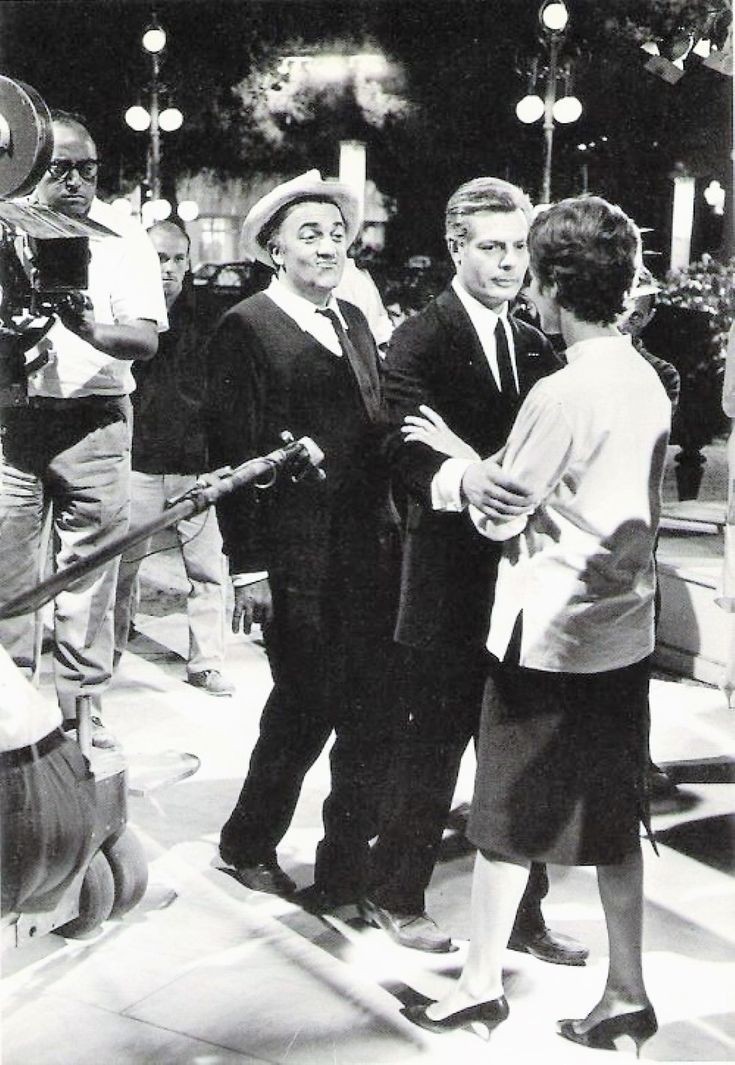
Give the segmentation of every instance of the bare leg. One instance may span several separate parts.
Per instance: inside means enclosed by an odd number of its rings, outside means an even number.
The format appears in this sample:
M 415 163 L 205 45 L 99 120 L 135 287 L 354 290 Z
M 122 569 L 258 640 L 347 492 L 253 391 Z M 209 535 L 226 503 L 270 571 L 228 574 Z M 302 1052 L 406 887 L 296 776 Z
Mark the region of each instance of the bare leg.
M 598 866 L 598 884 L 606 921 L 609 944 L 609 964 L 606 984 L 601 1000 L 585 1019 L 575 1024 L 576 1031 L 586 1032 L 600 1021 L 613 1016 L 645 1008 L 650 1004 L 643 980 L 642 963 L 642 926 L 643 920 L 642 859 L 640 848 L 617 865 Z
M 478 851 L 474 868 L 471 902 L 471 931 L 468 955 L 460 980 L 447 996 L 427 1008 L 427 1016 L 435 1021 L 480 1002 L 491 1001 L 503 995 L 502 963 L 519 904 L 527 883 L 530 863 L 521 864 L 490 856 L 485 852 Z

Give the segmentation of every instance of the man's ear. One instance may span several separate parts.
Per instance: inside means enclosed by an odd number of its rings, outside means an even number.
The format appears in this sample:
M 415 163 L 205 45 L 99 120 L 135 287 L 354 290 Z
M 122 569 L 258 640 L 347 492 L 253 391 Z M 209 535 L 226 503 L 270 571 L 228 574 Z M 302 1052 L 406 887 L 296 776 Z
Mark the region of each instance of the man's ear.
M 268 242 L 267 249 L 272 261 L 278 268 L 283 264 L 283 258 L 277 241 L 273 240 Z
M 461 256 L 462 242 L 455 237 L 447 237 L 446 240 L 448 250 L 454 264 L 458 266 Z

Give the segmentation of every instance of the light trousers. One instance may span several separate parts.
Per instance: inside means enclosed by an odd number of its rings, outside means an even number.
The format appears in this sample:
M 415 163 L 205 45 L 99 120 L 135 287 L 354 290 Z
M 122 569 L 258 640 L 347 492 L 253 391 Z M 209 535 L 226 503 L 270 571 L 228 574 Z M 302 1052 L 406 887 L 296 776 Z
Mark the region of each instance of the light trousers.
M 214 508 L 210 507 L 207 511 L 181 520 L 170 530 L 145 539 L 129 549 L 121 559 L 115 606 L 115 650 L 121 653 L 125 650 L 136 601 L 135 583 L 142 560 L 148 553 L 172 542 L 179 547 L 190 589 L 186 604 L 189 632 L 188 673 L 220 668 L 224 659 L 225 635 L 225 603 L 226 585 L 222 542 Z M 196 482 L 197 474 L 152 474 L 133 471 L 131 478 L 131 532 L 154 520 L 162 514 L 166 500 L 186 492 Z
M 82 400 L 51 400 L 41 407 L 7 409 L 2 412 L 2 479 L 0 483 L 0 602 L 6 602 L 33 587 L 38 582 L 43 527 L 47 513 L 51 508 L 55 566 L 61 568 L 85 559 L 127 531 L 130 466 L 130 403 L 127 397 L 92 397 Z M 113 606 L 118 562 L 117 558 L 91 571 L 56 597 L 54 613 L 54 674 L 58 699 L 65 719 L 73 717 L 76 696 L 89 694 L 96 706 L 111 677 L 113 649 Z M 33 613 L 0 621 L 0 641 L 19 667 L 31 676 L 35 672 L 37 652 L 35 619 Z

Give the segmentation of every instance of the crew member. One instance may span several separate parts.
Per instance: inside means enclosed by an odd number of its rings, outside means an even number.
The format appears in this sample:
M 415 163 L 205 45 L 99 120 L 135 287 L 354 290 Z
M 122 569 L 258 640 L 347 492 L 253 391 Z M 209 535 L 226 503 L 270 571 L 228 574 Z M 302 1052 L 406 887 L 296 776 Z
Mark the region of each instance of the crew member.
M 149 236 L 158 255 L 170 329 L 161 337 L 157 358 L 133 368 L 137 386 L 132 397 L 134 411 L 132 457 L 131 531 L 157 518 L 163 511 L 167 500 L 187 493 L 207 467 L 204 410 L 207 382 L 192 286 L 185 283 L 189 264 L 189 237 L 175 222 L 161 221 L 149 229 Z M 225 599 L 222 545 L 214 507 L 177 523 L 175 533 L 190 587 L 187 603 L 189 638 L 187 681 L 200 690 L 214 696 L 230 696 L 235 688 L 221 673 L 225 650 Z M 128 644 L 139 565 L 150 548 L 151 537 L 130 548 L 121 559 L 115 607 L 115 651 L 119 657 Z

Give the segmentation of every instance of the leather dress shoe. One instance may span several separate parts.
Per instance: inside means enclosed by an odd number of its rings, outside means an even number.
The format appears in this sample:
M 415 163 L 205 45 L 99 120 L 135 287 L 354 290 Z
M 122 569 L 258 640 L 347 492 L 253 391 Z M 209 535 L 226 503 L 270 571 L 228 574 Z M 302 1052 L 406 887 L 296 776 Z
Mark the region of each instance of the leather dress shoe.
M 651 800 L 653 801 L 664 798 L 670 798 L 678 792 L 677 785 L 660 766 L 652 762 L 650 762 L 646 772 L 646 787 Z
M 453 952 L 458 949 L 447 934 L 443 932 L 427 914 L 403 914 L 394 912 L 382 907 L 368 898 L 364 898 L 359 905 L 361 915 L 366 922 L 385 931 L 388 936 L 398 945 L 426 952 L 439 953 Z
M 546 927 L 534 932 L 526 933 L 514 931 L 508 943 L 510 949 L 527 953 L 540 960 L 555 964 L 571 966 L 583 966 L 589 954 L 589 950 L 573 938 L 562 934 L 553 932 Z
M 234 870 L 233 876 L 242 884 L 252 890 L 282 896 L 291 896 L 297 891 L 297 885 L 280 867 L 275 861 L 271 863 L 261 863 L 251 866 L 239 866 L 232 863 Z
M 313 884 L 298 891 L 292 900 L 306 912 L 318 916 L 329 914 L 333 914 L 338 910 L 347 906 L 356 906 L 356 897 L 338 896 L 315 884 Z

